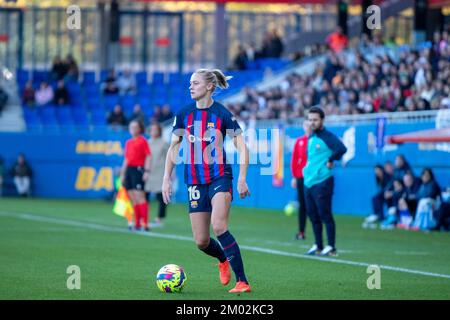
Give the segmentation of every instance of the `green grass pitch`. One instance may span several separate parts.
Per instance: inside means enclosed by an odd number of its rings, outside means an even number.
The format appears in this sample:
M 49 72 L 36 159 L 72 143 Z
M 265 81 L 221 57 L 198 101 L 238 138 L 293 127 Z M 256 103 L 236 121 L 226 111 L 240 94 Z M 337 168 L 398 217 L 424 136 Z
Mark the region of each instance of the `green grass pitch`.
M 246 272 L 253 289 L 252 293 L 238 296 L 227 293 L 234 282 L 224 288 L 219 282 L 216 261 L 200 252 L 191 240 L 190 224 L 185 205 L 170 205 L 165 227 L 152 230 L 153 237 L 127 231 L 125 220 L 113 214 L 111 203 L 101 201 L 18 199 L 0 199 L 0 299 L 221 299 L 450 299 L 450 234 L 400 231 L 361 230 L 361 217 L 337 215 L 337 245 L 340 256 L 323 260 L 306 258 L 301 256 L 313 242 L 310 223 L 307 227 L 307 241 L 292 241 L 297 222 L 295 216 L 288 217 L 277 211 L 233 207 L 230 229 L 241 245 Z M 160 267 L 172 263 L 184 266 L 188 279 L 182 294 L 167 294 L 159 292 L 155 283 L 156 274 Z M 369 290 L 366 285 L 368 276 L 366 263 L 400 268 L 394 270 L 381 268 L 381 289 Z M 81 268 L 81 290 L 68 290 L 66 286 L 68 275 L 65 271 L 70 264 Z M 155 214 L 156 205 L 152 203 L 152 218 Z

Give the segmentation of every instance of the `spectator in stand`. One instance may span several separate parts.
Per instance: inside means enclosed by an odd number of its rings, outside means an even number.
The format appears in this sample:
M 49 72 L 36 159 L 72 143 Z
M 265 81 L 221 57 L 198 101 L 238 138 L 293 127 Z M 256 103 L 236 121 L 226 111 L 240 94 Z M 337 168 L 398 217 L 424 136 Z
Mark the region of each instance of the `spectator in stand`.
M 437 223 L 436 226 L 431 230 L 437 231 L 441 231 L 442 229 L 445 231 L 450 231 L 450 187 L 447 187 L 446 191 L 441 192 L 441 197 L 442 201 L 440 206 L 437 212 L 436 213 L 436 219 Z
M 405 155 L 400 154 L 396 156 L 395 160 L 394 179 L 398 179 L 403 180 L 404 175 L 407 173 L 412 171 L 412 170 L 408 162 L 404 156 Z
M 422 183 L 417 193 L 417 197 L 418 201 L 417 210 L 413 225 L 411 229 L 414 230 L 428 230 L 436 226 L 436 222 L 433 216 L 435 211 L 437 210 L 437 200 L 439 199 L 441 191 L 439 186 L 434 177 L 433 171 L 429 168 L 425 168 L 422 172 L 421 177 Z
M 161 123 L 162 123 L 168 120 L 173 118 L 173 114 L 170 109 L 170 106 L 167 104 L 162 107 L 161 113 L 158 119 L 158 122 Z
M 348 38 L 343 32 L 342 28 L 339 26 L 337 26 L 334 32 L 327 36 L 326 41 L 327 44 L 330 49 L 334 52 L 338 53 L 347 48 L 348 44 L 349 43 Z
M 134 94 L 136 90 L 136 84 L 134 76 L 128 69 L 125 69 L 122 73 L 118 78 L 117 82 L 117 86 L 119 90 L 120 94 Z
M 55 90 L 54 97 L 54 104 L 60 106 L 65 105 L 69 105 L 70 101 L 69 93 L 65 85 L 65 84 L 64 80 L 59 80 L 57 84 L 57 89 Z
M 374 169 L 375 175 L 376 188 L 377 188 L 376 194 L 372 198 L 372 203 L 373 213 L 364 220 L 363 227 L 374 227 L 375 223 L 384 220 L 384 213 L 385 195 L 386 189 L 392 180 L 392 174 L 388 173 L 382 165 L 376 165 Z
M 51 72 L 51 79 L 54 81 L 58 81 L 64 78 L 67 72 L 67 67 L 63 60 L 62 60 L 60 56 L 55 56 L 55 58 L 53 60 Z
M 107 77 L 103 84 L 102 83 L 103 89 L 103 93 L 106 94 L 115 94 L 119 93 L 119 89 L 117 85 L 117 80 L 116 78 L 114 69 L 111 69 L 109 72 Z
M 30 80 L 28 80 L 25 85 L 25 87 L 22 96 L 22 103 L 24 106 L 33 107 L 35 104 L 35 91 L 33 87 L 33 82 Z
M 52 102 L 54 97 L 54 93 L 53 89 L 46 81 L 42 81 L 39 88 L 35 93 L 35 100 L 37 105 L 40 106 L 44 106 Z
M 403 178 L 406 173 L 412 170 L 409 164 L 403 155 L 397 155 L 395 159 L 395 167 L 393 171 L 393 176 L 391 182 L 386 186 L 384 196 L 384 197 L 389 209 L 389 207 L 396 207 L 397 203 L 394 198 L 395 193 L 393 184 L 395 180 L 399 180 L 403 183 Z
M 282 40 L 280 36 L 277 31 L 278 30 L 273 29 L 270 33 L 269 38 L 270 39 L 268 57 L 279 58 L 281 57 L 284 50 L 284 45 Z
M 403 177 L 404 191 L 398 203 L 398 216 L 399 222 L 397 225 L 398 228 L 408 229 L 414 218 L 417 207 L 417 193 L 420 186 L 420 180 L 416 179 L 411 171 L 408 171 Z
M 31 183 L 32 171 L 26 160 L 24 155 L 20 154 L 18 157 L 16 162 L 12 168 L 12 174 L 18 195 L 23 197 L 27 197 L 31 195 Z
M 122 128 L 128 124 L 127 120 L 121 106 L 117 104 L 109 115 L 106 122 L 114 128 L 118 129 Z
M 78 81 L 79 75 L 79 70 L 77 62 L 71 54 L 68 54 L 66 57 L 65 61 L 66 75 L 66 80 L 69 81 Z
M 388 208 L 388 213 L 386 219 L 384 219 L 380 225 L 380 228 L 384 230 L 393 229 L 396 225 L 398 221 L 398 204 L 404 192 L 404 187 L 402 179 L 393 179 L 393 188 L 392 193 L 391 204 Z
M 146 124 L 145 118 L 145 114 L 143 112 L 140 104 L 135 104 L 133 110 L 133 112 L 130 118 L 130 122 L 133 121 L 137 121 L 145 126 Z
M 155 122 L 159 123 L 159 119 L 161 115 L 161 106 L 159 105 L 155 105 L 153 109 L 153 113 L 152 118 L 153 120 L 150 122 Z
M 4 89 L 0 86 L 0 117 L 1 115 L 3 110 L 7 103 L 9 98 L 8 95 Z
M 246 70 L 247 68 L 247 64 L 249 60 L 247 54 L 247 53 L 243 45 L 239 44 L 238 48 L 238 52 L 234 60 L 233 66 L 232 68 L 236 70 Z

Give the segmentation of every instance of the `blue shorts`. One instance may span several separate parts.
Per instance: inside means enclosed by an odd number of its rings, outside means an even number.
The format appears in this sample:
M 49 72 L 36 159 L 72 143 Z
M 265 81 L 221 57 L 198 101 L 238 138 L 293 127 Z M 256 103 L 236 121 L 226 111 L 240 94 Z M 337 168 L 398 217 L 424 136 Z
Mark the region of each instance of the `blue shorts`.
M 218 179 L 213 181 L 209 184 L 197 184 L 193 185 L 191 184 L 187 185 L 189 206 L 189 213 L 200 212 L 212 212 L 211 200 L 217 192 L 230 192 L 233 200 L 232 178 L 226 177 L 222 177 Z

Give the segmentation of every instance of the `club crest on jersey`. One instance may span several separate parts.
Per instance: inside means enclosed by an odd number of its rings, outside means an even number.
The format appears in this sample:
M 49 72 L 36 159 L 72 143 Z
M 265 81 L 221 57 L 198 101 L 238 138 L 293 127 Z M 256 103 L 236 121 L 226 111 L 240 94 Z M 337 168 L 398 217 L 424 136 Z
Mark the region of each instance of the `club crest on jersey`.
M 316 144 L 316 149 L 320 149 L 321 148 L 320 144 Z
M 207 127 L 208 128 L 214 128 L 215 126 L 214 122 L 208 122 Z
M 192 208 L 197 208 L 198 206 L 198 202 L 196 201 L 191 201 L 191 203 L 190 204 Z

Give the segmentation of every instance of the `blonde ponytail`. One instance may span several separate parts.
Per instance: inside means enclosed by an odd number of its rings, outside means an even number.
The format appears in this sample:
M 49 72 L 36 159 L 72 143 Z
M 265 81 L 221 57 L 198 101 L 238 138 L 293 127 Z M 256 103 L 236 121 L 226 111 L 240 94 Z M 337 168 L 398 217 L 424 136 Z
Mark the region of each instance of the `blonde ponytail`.
M 194 72 L 197 74 L 201 74 L 204 78 L 207 83 L 213 83 L 214 87 L 214 90 L 217 86 L 218 87 L 222 89 L 226 89 L 229 87 L 228 80 L 229 80 L 234 77 L 230 76 L 225 76 L 225 75 L 221 70 L 217 69 L 199 69 Z

